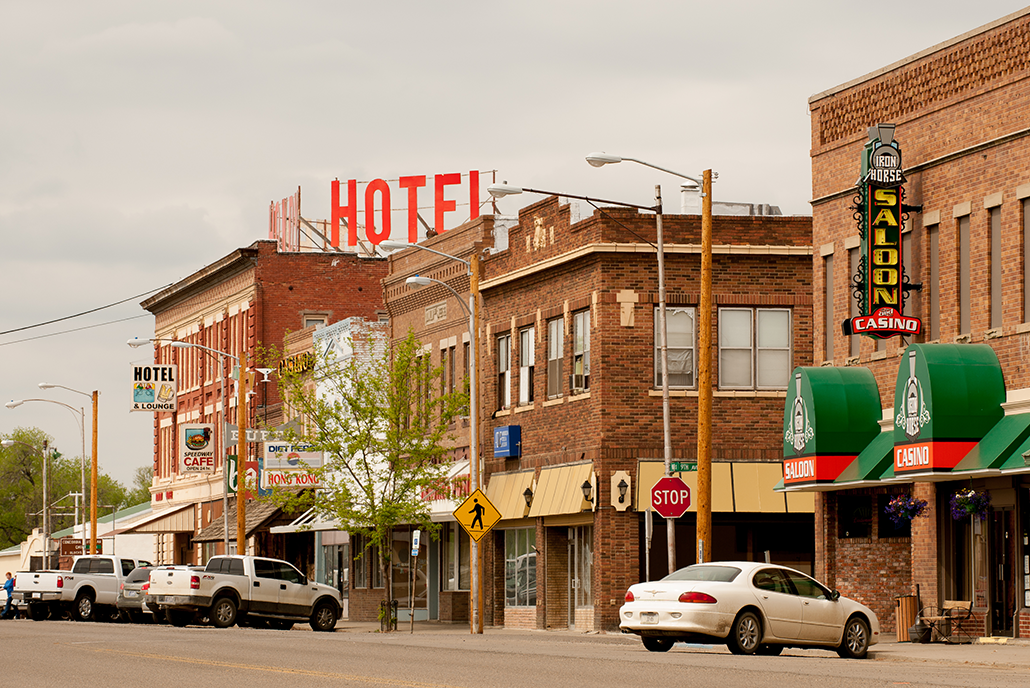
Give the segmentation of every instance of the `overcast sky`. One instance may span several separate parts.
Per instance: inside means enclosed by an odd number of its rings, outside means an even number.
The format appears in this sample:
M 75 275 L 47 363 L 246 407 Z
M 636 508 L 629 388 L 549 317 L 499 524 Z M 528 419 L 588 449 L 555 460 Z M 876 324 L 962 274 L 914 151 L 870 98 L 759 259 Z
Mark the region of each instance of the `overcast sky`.
M 1020 9 L 1021 2 L 930 0 L 872 5 L 815 0 L 702 3 L 689 1 L 354 2 L 184 1 L 0 2 L 0 277 L 0 399 L 50 398 L 89 410 L 87 398 L 65 390 L 38 390 L 41 380 L 100 394 L 100 469 L 127 483 L 136 466 L 152 464 L 152 415 L 129 412 L 129 364 L 147 356 L 124 345 L 127 338 L 153 336 L 153 318 L 131 297 L 166 285 L 267 234 L 268 203 L 302 187 L 304 217 L 328 218 L 330 181 L 489 170 L 513 184 L 651 204 L 654 185 L 661 183 L 669 212 L 679 209 L 676 178 L 630 163 L 594 170 L 583 161 L 586 154 L 600 149 L 694 175 L 709 167 L 719 172 L 715 200 L 771 203 L 789 214 L 809 214 L 810 183 L 808 97 Z M 20 426 L 42 427 L 65 455 L 80 455 L 80 430 L 71 413 L 55 404 L 32 403 L 10 410 L 0 407 L 0 435 Z M 127 299 L 125 304 L 51 326 L 8 332 Z M 520 205 L 509 200 L 500 209 L 512 214 Z M 405 239 L 395 219 L 394 238 Z

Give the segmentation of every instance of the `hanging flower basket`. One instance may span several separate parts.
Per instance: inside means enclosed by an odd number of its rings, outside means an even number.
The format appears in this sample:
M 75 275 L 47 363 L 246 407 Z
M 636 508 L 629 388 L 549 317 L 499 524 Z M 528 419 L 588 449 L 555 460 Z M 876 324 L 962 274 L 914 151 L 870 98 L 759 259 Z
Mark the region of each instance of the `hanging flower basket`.
M 925 511 L 928 505 L 927 501 L 920 499 L 908 494 L 901 494 L 891 499 L 886 506 L 884 510 L 889 517 L 896 526 L 901 526 L 917 517 L 925 516 Z
M 978 491 L 971 488 L 967 488 L 954 493 L 950 499 L 950 503 L 953 519 L 960 520 L 973 516 L 981 520 L 985 519 L 991 503 L 991 497 L 989 492 L 985 490 Z

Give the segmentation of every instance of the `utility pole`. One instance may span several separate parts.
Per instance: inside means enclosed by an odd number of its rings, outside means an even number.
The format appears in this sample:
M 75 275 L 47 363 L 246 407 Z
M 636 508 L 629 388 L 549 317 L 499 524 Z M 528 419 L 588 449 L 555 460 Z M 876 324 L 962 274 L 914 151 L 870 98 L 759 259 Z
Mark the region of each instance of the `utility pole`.
M 237 386 L 238 397 L 237 414 L 238 433 L 237 448 L 237 489 L 236 493 L 237 505 L 237 554 L 246 555 L 246 531 L 245 522 L 246 500 L 245 496 L 246 484 L 247 432 L 247 356 L 245 348 L 240 354 L 239 380 Z
M 92 394 L 92 442 L 91 475 L 90 505 L 91 521 L 90 554 L 97 554 L 97 525 L 98 521 L 97 510 L 98 470 L 98 409 L 99 391 L 94 390 Z
M 712 535 L 711 512 L 711 436 L 712 390 L 711 380 L 712 296 L 712 169 L 704 170 L 702 182 L 702 240 L 701 263 L 701 290 L 699 310 L 698 404 L 697 459 L 697 485 L 698 489 L 697 524 L 697 564 L 711 560 L 711 539 Z

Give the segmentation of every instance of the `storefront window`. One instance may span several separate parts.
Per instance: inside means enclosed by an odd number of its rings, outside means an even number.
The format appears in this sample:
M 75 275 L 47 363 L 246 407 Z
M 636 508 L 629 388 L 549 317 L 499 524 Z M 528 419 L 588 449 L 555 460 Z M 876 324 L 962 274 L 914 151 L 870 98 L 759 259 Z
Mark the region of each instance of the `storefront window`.
M 871 537 L 872 512 L 872 505 L 873 501 L 871 495 L 840 495 L 838 499 L 838 537 L 843 539 L 850 538 L 866 538 Z
M 444 590 L 470 590 L 470 540 L 468 534 L 456 523 L 450 523 L 445 526 L 443 533 L 443 556 L 441 560 L 441 578 Z
M 876 499 L 877 509 L 878 538 L 911 537 L 911 521 L 907 520 L 903 520 L 899 523 L 895 523 L 886 512 L 886 508 L 889 502 L 896 495 L 878 495 Z
M 426 609 L 428 598 L 427 556 L 414 557 L 411 553 L 412 534 L 410 528 L 398 528 L 393 531 L 392 552 L 392 596 L 401 608 L 412 608 L 412 594 L 414 594 L 414 609 Z
M 505 606 L 536 606 L 536 574 L 535 529 L 531 528 L 505 530 Z
M 353 535 L 354 551 L 353 567 L 354 573 L 354 588 L 368 588 L 369 550 L 366 549 L 366 540 L 363 536 L 357 535 Z

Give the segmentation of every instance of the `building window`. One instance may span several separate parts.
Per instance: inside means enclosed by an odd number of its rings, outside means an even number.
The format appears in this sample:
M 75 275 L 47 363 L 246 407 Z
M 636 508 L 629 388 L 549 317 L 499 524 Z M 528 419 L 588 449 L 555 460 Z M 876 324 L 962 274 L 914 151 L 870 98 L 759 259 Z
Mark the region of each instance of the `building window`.
M 971 328 L 970 315 L 971 311 L 970 258 L 970 220 L 969 216 L 960 217 L 958 222 L 959 246 L 959 334 L 970 334 Z
M 463 342 L 463 355 L 462 368 L 464 372 L 463 388 L 468 394 L 464 408 L 463 415 L 467 417 L 470 415 L 471 394 L 470 393 L 471 364 L 470 359 L 470 342 Z
M 573 373 L 570 387 L 575 392 L 589 391 L 590 363 L 590 310 L 585 310 L 573 314 Z
M 941 335 L 940 330 L 940 291 L 939 240 L 939 230 L 937 225 L 927 227 L 926 231 L 929 247 L 929 271 L 927 288 L 929 292 L 929 312 L 930 326 L 929 330 L 930 340 L 939 340 Z
M 352 579 L 354 588 L 368 588 L 368 584 L 369 554 L 370 550 L 366 548 L 367 542 L 366 537 L 355 534 L 351 536 L 353 540 L 353 574 Z
M 505 606 L 536 606 L 536 569 L 535 528 L 505 530 Z
M 511 339 L 510 335 L 505 335 L 497 338 L 497 368 L 498 372 L 497 389 L 497 403 L 498 409 L 508 409 L 511 405 L 511 383 L 510 376 L 511 354 Z
M 876 499 L 877 503 L 877 514 L 878 538 L 905 537 L 911 537 L 911 521 L 907 519 L 903 519 L 900 523 L 895 524 L 886 512 L 886 508 L 891 499 L 898 495 L 877 495 Z
M 1026 322 L 1030 321 L 1030 198 L 1022 200 L 1023 253 L 1023 314 L 1022 321 Z
M 872 511 L 872 498 L 868 495 L 840 495 L 838 499 L 838 537 L 842 539 L 855 538 L 866 538 L 871 537 Z
M 824 360 L 832 361 L 834 357 L 834 335 L 835 331 L 834 322 L 834 294 L 833 265 L 833 253 L 824 257 L 824 298 L 825 312 L 824 339 Z
M 528 405 L 533 403 L 534 399 L 535 340 L 535 328 L 527 328 L 520 331 L 519 338 L 519 405 Z
M 469 536 L 459 524 L 455 523 L 443 525 L 444 531 L 442 535 L 443 543 L 443 556 L 441 560 L 441 573 L 442 589 L 450 591 L 470 590 L 470 541 Z
M 562 392 L 563 359 L 564 353 L 564 318 L 556 318 L 548 322 L 548 349 L 547 370 L 547 398 L 553 398 L 561 396 Z
M 326 326 L 328 320 L 328 316 L 323 314 L 314 314 L 310 315 L 306 315 L 302 317 L 302 329 L 314 326 L 316 330 Z
M 1003 304 L 1002 291 L 1002 247 L 1001 224 L 1001 207 L 994 207 L 988 210 L 990 245 L 990 328 L 993 329 L 1002 327 L 1003 317 L 1002 308 Z
M 448 393 L 449 389 L 448 384 L 449 381 L 448 376 L 448 365 L 449 361 L 448 350 L 447 348 L 440 348 L 441 362 L 441 378 L 440 383 L 441 391 L 441 395 Z
M 695 312 L 693 308 L 667 308 L 666 312 L 667 330 L 668 370 L 670 387 L 689 388 L 695 386 L 695 359 L 694 355 L 695 345 Z M 660 320 L 660 308 L 654 310 L 654 340 L 655 344 L 654 367 L 654 385 L 657 389 L 662 386 Z
M 754 389 L 785 389 L 791 372 L 791 313 L 790 309 L 742 308 L 721 308 L 719 312 L 719 388 Z
M 385 588 L 384 573 L 379 564 L 379 547 L 375 545 L 370 545 L 367 550 L 367 554 L 372 572 L 372 588 Z

